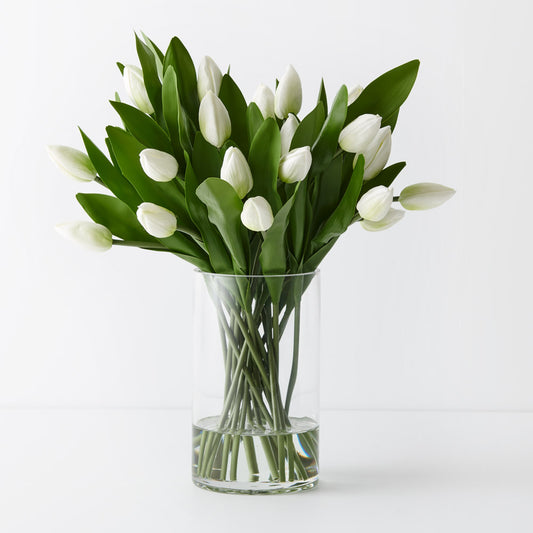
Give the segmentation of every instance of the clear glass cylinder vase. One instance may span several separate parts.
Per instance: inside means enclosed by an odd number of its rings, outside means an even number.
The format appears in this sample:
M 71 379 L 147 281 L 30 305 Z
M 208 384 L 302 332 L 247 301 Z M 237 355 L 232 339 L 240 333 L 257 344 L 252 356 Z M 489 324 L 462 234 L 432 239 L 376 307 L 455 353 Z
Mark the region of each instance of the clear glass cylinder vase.
M 193 397 L 193 440 L 192 471 L 194 484 L 204 488 L 229 493 L 281 493 L 313 488 L 318 481 L 320 286 L 318 272 L 275 276 L 243 276 L 212 274 L 198 271 L 196 275 L 195 302 L 195 347 Z

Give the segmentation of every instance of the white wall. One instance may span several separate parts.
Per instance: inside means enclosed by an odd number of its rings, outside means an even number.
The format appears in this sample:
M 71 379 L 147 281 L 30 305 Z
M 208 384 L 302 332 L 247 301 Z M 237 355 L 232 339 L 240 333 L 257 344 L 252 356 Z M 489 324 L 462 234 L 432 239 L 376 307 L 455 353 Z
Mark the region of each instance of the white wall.
M 419 79 L 399 118 L 391 161 L 408 160 L 397 187 L 418 181 L 436 181 L 455 187 L 458 193 L 450 203 L 435 211 L 410 214 L 391 231 L 371 235 L 354 226 L 322 265 L 323 311 L 322 403 L 324 407 L 455 409 L 533 409 L 532 272 L 530 201 L 533 185 L 529 163 L 532 137 L 531 9 L 527 1 L 477 1 L 464 4 L 463 0 L 358 2 L 333 0 L 327 2 L 275 0 L 265 3 L 240 1 L 208 2 L 73 1 L 17 2 L 1 12 L 1 140 L 0 397 L 1 406 L 187 406 L 190 398 L 192 269 L 173 257 L 120 249 L 94 256 L 61 240 L 51 228 L 57 222 L 85 217 L 73 198 L 76 191 L 93 191 L 96 186 L 81 186 L 60 175 L 47 158 L 44 145 L 54 143 L 81 147 L 76 125 L 101 142 L 105 125 L 118 122 L 106 100 L 123 87 L 114 61 L 135 62 L 133 30 L 143 30 L 164 47 L 173 34 L 180 35 L 196 60 L 209 53 L 223 68 L 231 62 L 232 74 L 250 99 L 258 82 L 271 82 L 290 61 L 299 70 L 304 86 L 304 105 L 310 110 L 322 74 L 332 96 L 340 84 L 367 83 L 382 72 L 416 56 L 422 60 Z

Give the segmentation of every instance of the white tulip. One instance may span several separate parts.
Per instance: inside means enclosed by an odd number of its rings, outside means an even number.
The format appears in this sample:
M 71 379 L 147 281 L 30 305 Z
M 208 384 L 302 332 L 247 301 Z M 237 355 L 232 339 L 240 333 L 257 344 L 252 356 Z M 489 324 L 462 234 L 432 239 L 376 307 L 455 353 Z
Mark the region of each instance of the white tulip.
M 273 220 L 273 215 L 271 207 L 267 200 L 261 196 L 258 196 L 247 199 L 243 206 L 243 209 L 241 213 L 241 221 L 245 227 L 253 231 L 266 231 L 272 226 Z
M 292 65 L 289 65 L 280 80 L 275 93 L 275 114 L 281 119 L 286 119 L 289 113 L 297 114 L 300 111 L 302 103 L 302 89 L 300 77 Z
M 392 187 L 388 188 L 382 185 L 369 189 L 359 200 L 356 207 L 360 216 L 366 220 L 377 222 L 383 219 L 388 213 L 393 201 L 393 192 Z
M 199 114 L 199 121 L 200 129 L 205 139 L 211 144 L 219 148 L 223 145 L 226 140 L 230 137 L 231 131 L 231 121 L 227 110 L 221 100 L 215 95 L 213 91 L 208 91 L 200 103 Z
M 226 150 L 221 169 L 221 179 L 231 184 L 237 193 L 240 199 L 244 198 L 253 187 L 253 182 L 251 170 L 245 157 L 241 151 L 235 147 L 231 147 Z
M 356 153 L 364 151 L 373 140 L 380 129 L 381 121 L 381 115 L 363 114 L 358 117 L 345 127 L 341 132 L 339 136 L 339 144 L 344 151 L 351 153 Z
M 403 189 L 399 197 L 399 201 L 404 208 L 410 210 L 422 210 L 434 208 L 442 204 L 451 198 L 455 193 L 454 189 L 435 183 L 419 183 L 407 187 Z
M 79 181 L 88 182 L 93 181 L 96 177 L 97 173 L 90 159 L 86 154 L 76 149 L 70 147 L 57 145 L 52 145 L 47 147 L 48 154 L 52 160 L 63 173 Z
M 78 221 L 74 222 L 68 222 L 55 225 L 56 231 L 63 237 L 78 244 L 91 251 L 108 251 L 112 246 L 112 235 L 108 228 L 100 224 L 86 221 Z
M 139 67 L 132 65 L 125 65 L 123 73 L 123 77 L 126 90 L 130 98 L 138 109 L 145 113 L 150 114 L 154 113 L 154 110 L 149 98 L 144 81 L 142 71 Z
M 173 235 L 177 228 L 177 220 L 175 214 L 165 208 L 149 202 L 144 202 L 139 205 L 136 214 L 138 220 L 145 230 L 151 235 L 157 238 L 165 238 Z
M 202 60 L 198 68 L 198 80 L 197 85 L 199 98 L 202 100 L 208 91 L 212 91 L 215 95 L 219 94 L 222 78 L 222 74 L 218 66 L 210 56 L 205 56 Z
M 365 159 L 364 180 L 368 180 L 373 178 L 383 170 L 389 158 L 391 150 L 391 129 L 389 125 L 380 129 L 368 147 L 362 152 L 361 152 Z M 357 155 L 354 159 L 354 167 L 357 159 Z
M 155 149 L 148 148 L 141 151 L 139 157 L 141 165 L 146 175 L 155 181 L 160 182 L 168 182 L 176 177 L 178 170 L 178 162 L 174 157 L 166 152 Z
M 281 155 L 283 156 L 289 152 L 291 143 L 299 123 L 295 115 L 291 113 L 286 120 L 282 126 L 280 131 L 281 141 Z
M 364 219 L 360 221 L 361 226 L 366 230 L 372 232 L 385 230 L 389 228 L 401 220 L 406 212 L 397 209 L 391 208 L 385 217 L 380 220 L 381 221 L 375 222 Z
M 252 101 L 256 103 L 264 119 L 270 117 L 275 118 L 274 105 L 274 94 L 270 88 L 263 84 L 260 84 L 254 94 Z
M 351 88 L 348 94 L 348 106 L 352 104 L 359 97 L 363 90 L 363 87 L 360 85 L 354 86 L 356 87 Z
M 297 148 L 290 151 L 288 153 L 281 157 L 280 161 L 278 174 L 281 181 L 288 183 L 293 183 L 301 181 L 307 176 L 312 163 L 312 154 L 309 146 L 304 146 L 306 147 Z

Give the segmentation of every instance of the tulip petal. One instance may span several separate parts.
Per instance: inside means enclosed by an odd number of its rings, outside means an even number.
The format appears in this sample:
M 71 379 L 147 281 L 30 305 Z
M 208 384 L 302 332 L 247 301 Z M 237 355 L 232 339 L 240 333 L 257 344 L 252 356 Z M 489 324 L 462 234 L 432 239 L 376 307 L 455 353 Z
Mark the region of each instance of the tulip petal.
M 404 208 L 410 210 L 424 210 L 434 208 L 441 205 L 452 197 L 457 192 L 453 189 L 436 183 L 419 183 L 407 187 L 403 189 L 399 197 L 399 201 Z
M 391 208 L 385 217 L 380 220 L 381 221 L 375 222 L 364 219 L 360 221 L 361 226 L 366 230 L 371 232 L 382 231 L 387 229 L 391 227 L 401 220 L 405 214 L 405 212 L 397 209 Z

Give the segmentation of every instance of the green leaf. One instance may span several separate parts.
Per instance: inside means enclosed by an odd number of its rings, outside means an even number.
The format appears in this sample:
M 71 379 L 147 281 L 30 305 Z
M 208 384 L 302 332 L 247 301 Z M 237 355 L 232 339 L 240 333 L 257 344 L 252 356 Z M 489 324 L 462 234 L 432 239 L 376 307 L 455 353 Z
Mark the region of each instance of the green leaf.
M 280 131 L 277 122 L 272 118 L 268 118 L 263 123 L 257 132 L 251 144 L 248 160 L 251 170 L 254 184 L 249 196 L 262 196 L 268 200 L 275 215 L 281 206 L 281 200 L 277 191 L 277 180 L 281 149 Z
M 264 121 L 262 114 L 255 102 L 251 102 L 248 107 L 246 113 L 246 120 L 247 128 L 249 143 L 251 143 L 260 127 Z
M 112 234 L 119 238 L 130 241 L 151 242 L 156 242 L 158 241 L 147 233 L 138 221 L 136 216 L 132 210 L 123 202 L 119 199 L 109 195 L 77 193 L 76 197 L 79 203 L 94 222 L 104 225 L 110 230 Z
M 193 122 L 196 127 L 198 127 L 198 118 L 199 102 L 197 88 L 197 79 L 194 64 L 187 50 L 181 41 L 177 37 L 173 37 L 167 50 L 164 61 L 164 66 L 165 74 L 168 67 L 173 67 L 177 78 L 178 93 L 182 105 Z
M 313 162 L 311 170 L 311 175 L 321 173 L 330 163 L 338 147 L 338 139 L 346 118 L 348 93 L 345 85 L 343 85 L 338 92 L 333 103 L 330 113 L 325 121 L 318 137 L 312 148 Z
M 220 90 L 218 96 L 225 106 L 228 112 L 231 122 L 231 137 L 244 154 L 247 155 L 250 143 L 247 132 L 247 122 L 246 118 L 247 108 L 246 101 L 239 88 L 231 77 L 226 73 L 222 79 Z
M 91 140 L 87 136 L 80 128 L 81 135 L 88 155 L 102 181 L 109 189 L 116 196 L 131 208 L 135 210 L 142 200 L 128 180 L 122 174 L 107 158 Z
M 180 167 L 183 168 L 185 165 L 184 151 L 180 142 L 180 135 L 179 122 L 178 118 L 180 105 L 177 89 L 177 79 L 173 68 L 169 67 L 166 71 L 163 79 L 162 90 L 162 104 L 163 114 L 172 145 L 174 154 Z
M 327 244 L 323 245 L 315 252 L 304 262 L 303 271 L 306 272 L 312 272 L 316 270 L 324 258 L 331 249 L 336 242 L 338 237 L 330 240 Z
M 248 243 L 247 232 L 240 219 L 243 205 L 236 192 L 230 184 L 219 178 L 208 178 L 198 186 L 196 193 L 200 200 L 206 205 L 209 219 L 218 229 L 233 259 L 235 271 L 242 275 L 247 272 Z
M 136 34 L 136 46 L 137 52 L 142 69 L 144 81 L 149 99 L 154 109 L 155 115 L 158 119 L 162 116 L 161 89 L 162 85 L 158 75 L 155 57 L 150 48 L 141 41 Z
M 151 51 L 153 53 L 156 64 L 157 71 L 159 79 L 162 80 L 163 78 L 163 66 L 164 56 L 162 52 L 148 36 L 141 31 L 143 38 L 144 42 L 148 47 Z
M 208 214 L 206 206 L 200 201 L 196 193 L 199 182 L 187 155 L 184 155 L 187 161 L 187 165 L 185 175 L 185 194 L 188 208 L 191 218 L 200 231 L 208 253 L 214 271 L 218 273 L 224 273 L 228 274 L 233 273 L 231 258 L 217 229 L 211 223 L 208 218 Z
M 160 243 L 164 244 L 167 248 L 204 271 L 212 271 L 212 269 L 208 256 L 192 238 L 180 232 L 176 232 L 171 237 L 158 239 Z
M 317 104 L 319 102 L 323 103 L 323 107 L 325 115 L 327 115 L 328 109 L 327 97 L 323 78 L 322 77 L 319 92 Z
M 299 264 L 303 256 L 305 234 L 305 230 L 307 222 L 306 212 L 307 202 L 307 198 L 308 180 L 306 179 L 300 183 L 294 194 L 294 206 L 290 214 L 290 223 L 289 228 L 291 239 L 293 255 Z
M 342 159 L 338 156 L 315 181 L 315 185 L 317 192 L 316 201 L 314 205 L 314 215 L 312 223 L 312 232 L 316 231 L 322 224 L 333 212 L 337 206 L 341 197 L 342 187 L 342 171 L 343 163 Z
M 119 69 L 119 70 L 121 74 L 122 76 L 123 74 L 124 68 L 125 68 L 124 64 L 123 64 L 119 62 L 116 63 L 116 64 Z
M 345 123 L 349 123 L 362 114 L 370 113 L 373 114 L 379 114 L 382 118 L 382 126 L 390 125 L 394 125 L 397 117 L 396 113 L 400 107 L 407 98 L 415 82 L 420 64 L 419 60 L 414 60 L 395 68 L 387 72 L 376 79 L 369 84 L 355 101 L 349 107 Z
M 164 130 L 148 115 L 134 107 L 124 103 L 111 101 L 110 103 L 117 112 L 121 118 L 129 132 L 133 135 L 145 146 L 167 152 L 172 152 L 172 147 L 169 138 Z
M 260 259 L 263 275 L 282 274 L 286 272 L 287 263 L 286 244 L 286 231 L 288 226 L 290 213 L 294 203 L 295 195 L 293 195 L 282 207 L 275 216 L 272 226 L 264 233 L 264 240 L 261 248 Z M 283 278 L 265 278 L 274 303 L 279 303 L 283 284 Z
M 355 167 L 352 174 L 350 182 L 340 202 L 335 210 L 322 227 L 313 240 L 313 250 L 319 249 L 322 245 L 327 243 L 332 239 L 345 232 L 355 215 L 357 202 L 363 181 L 364 167 L 364 158 L 359 156 Z
M 406 162 L 400 162 L 392 165 L 388 167 L 383 170 L 374 178 L 370 180 L 364 181 L 361 191 L 361 195 L 365 194 L 369 190 L 374 187 L 381 185 L 389 187 L 393 182 L 406 165 Z
M 324 106 L 322 102 L 318 102 L 317 106 L 301 121 L 296 130 L 291 143 L 290 150 L 305 146 L 312 146 L 317 138 L 325 121 L 325 117 Z
M 192 164 L 199 182 L 201 182 L 210 177 L 220 177 L 220 172 L 222 164 L 222 160 L 218 150 L 212 145 L 205 140 L 201 132 L 197 132 L 194 143 L 192 158 Z

